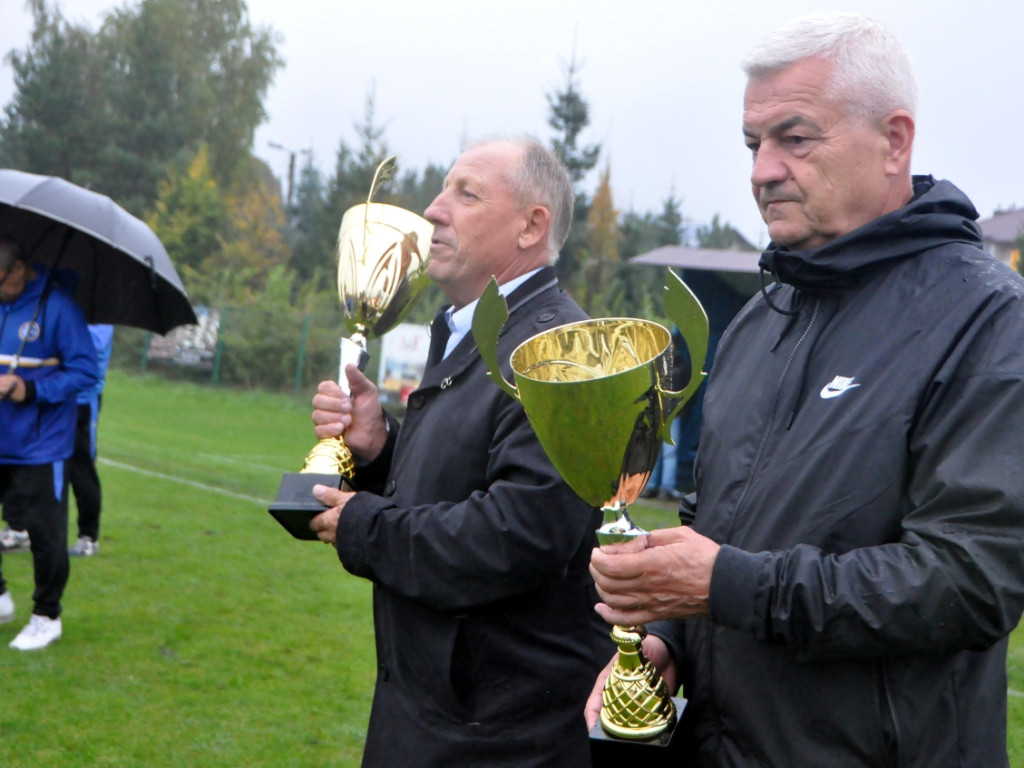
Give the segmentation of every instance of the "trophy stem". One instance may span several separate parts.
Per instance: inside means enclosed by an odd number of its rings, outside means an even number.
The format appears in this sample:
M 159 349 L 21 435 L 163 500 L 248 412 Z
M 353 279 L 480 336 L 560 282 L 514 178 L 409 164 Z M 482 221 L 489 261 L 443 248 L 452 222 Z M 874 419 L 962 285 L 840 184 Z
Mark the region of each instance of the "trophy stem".
M 351 394 L 345 370 L 349 364 L 355 364 L 360 371 L 364 370 L 369 359 L 366 347 L 367 341 L 365 335 L 361 332 L 356 332 L 350 338 L 342 337 L 339 342 L 339 367 L 338 384 L 346 395 Z
M 602 726 L 607 733 L 618 738 L 634 740 L 652 739 L 660 735 L 674 724 L 676 717 L 675 706 L 663 677 L 643 653 L 642 642 L 647 633 L 642 625 L 626 627 L 615 624 L 610 636 L 619 648 L 617 659 L 606 681 L 603 693 L 603 705 L 600 717 Z M 626 505 L 617 501 L 602 508 L 606 522 L 596 533 L 602 551 L 613 553 L 635 553 L 648 548 L 649 533 L 634 524 L 628 514 Z

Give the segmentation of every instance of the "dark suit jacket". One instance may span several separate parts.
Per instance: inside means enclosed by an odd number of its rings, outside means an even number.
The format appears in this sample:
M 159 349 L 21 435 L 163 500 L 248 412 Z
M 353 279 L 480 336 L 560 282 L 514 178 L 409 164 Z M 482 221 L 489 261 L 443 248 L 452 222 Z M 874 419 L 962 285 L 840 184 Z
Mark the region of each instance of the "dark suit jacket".
M 441 363 L 428 367 L 420 388 L 410 395 L 407 414 L 399 431 L 394 424 L 387 449 L 375 462 L 357 471 L 356 483 L 377 493 L 360 492 L 348 502 L 338 526 L 338 555 L 348 571 L 373 581 L 378 671 L 363 766 L 497 766 L 570 768 L 590 765 L 582 710 L 597 673 L 615 650 L 592 608 L 597 598 L 587 567 L 601 517 L 564 483 L 546 457 L 521 406 L 490 381 L 470 333 Z M 508 296 L 510 318 L 499 341 L 499 356 L 511 381 L 508 357 L 521 342 L 544 330 L 586 318 L 583 312 L 557 285 L 553 269 L 547 267 Z

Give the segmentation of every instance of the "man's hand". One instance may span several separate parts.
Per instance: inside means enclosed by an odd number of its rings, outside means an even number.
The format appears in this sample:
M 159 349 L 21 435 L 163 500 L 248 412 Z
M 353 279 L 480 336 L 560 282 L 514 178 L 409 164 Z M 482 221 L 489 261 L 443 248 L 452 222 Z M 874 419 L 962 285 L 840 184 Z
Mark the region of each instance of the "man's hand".
M 385 421 L 375 385 L 354 365 L 348 365 L 345 372 L 351 395 L 346 395 L 338 384 L 332 381 L 321 382 L 312 401 L 314 409 L 312 417 L 318 439 L 344 436 L 345 442 L 357 458 L 367 461 L 374 459 L 382 451 L 387 439 Z
M 0 376 L 0 400 L 7 400 L 15 402 L 20 402 L 24 401 L 26 393 L 24 381 L 21 377 L 15 374 L 4 374 Z
M 309 523 L 310 528 L 316 533 L 319 539 L 325 543 L 334 544 L 336 540 L 336 532 L 341 513 L 350 498 L 356 494 L 316 483 L 313 488 L 313 495 L 323 503 L 331 507 L 314 518 Z
M 662 675 L 670 692 L 675 693 L 678 688 L 676 664 L 664 642 L 659 638 L 649 634 L 643 641 L 642 646 L 644 654 L 654 665 Z M 588 732 L 593 728 L 594 724 L 598 721 L 603 704 L 603 691 L 606 680 L 618 658 L 617 653 L 600 673 L 585 706 L 585 719 Z
M 665 619 L 685 619 L 707 615 L 712 570 L 720 545 L 687 527 L 651 531 L 648 548 L 638 553 L 622 554 L 607 554 L 598 549 L 593 550 L 590 568 L 598 591 L 604 601 L 596 606 L 598 613 L 610 624 L 629 626 Z

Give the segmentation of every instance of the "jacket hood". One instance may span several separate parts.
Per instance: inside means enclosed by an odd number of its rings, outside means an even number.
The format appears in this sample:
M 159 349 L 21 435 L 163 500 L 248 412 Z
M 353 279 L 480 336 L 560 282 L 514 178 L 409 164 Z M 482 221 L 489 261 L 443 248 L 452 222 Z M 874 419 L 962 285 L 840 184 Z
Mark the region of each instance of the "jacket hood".
M 761 257 L 759 265 L 763 270 L 773 273 L 779 281 L 808 293 L 844 290 L 856 285 L 862 278 L 884 265 L 920 254 L 933 248 L 955 242 L 981 246 L 981 233 L 976 221 L 978 213 L 966 195 L 948 180 L 937 181 L 931 176 L 914 176 L 914 196 L 908 204 L 818 248 L 794 252 L 771 242 Z
M 48 286 L 58 286 L 73 296 L 78 283 L 78 277 L 75 272 L 63 269 L 53 269 L 47 266 L 33 263 L 30 268 L 35 272 L 35 276 L 27 282 L 23 291 L 17 298 L 7 304 L 19 306 L 37 301 L 44 292 Z

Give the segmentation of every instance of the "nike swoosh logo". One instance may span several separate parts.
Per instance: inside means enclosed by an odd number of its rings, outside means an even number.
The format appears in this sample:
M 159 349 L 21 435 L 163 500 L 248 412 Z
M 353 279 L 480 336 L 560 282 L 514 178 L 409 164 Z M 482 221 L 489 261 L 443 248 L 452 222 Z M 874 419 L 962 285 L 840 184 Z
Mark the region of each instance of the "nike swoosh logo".
M 822 388 L 819 396 L 823 399 L 831 399 L 839 396 L 852 389 L 859 387 L 861 385 L 854 382 L 853 377 L 844 377 L 838 376 Z

